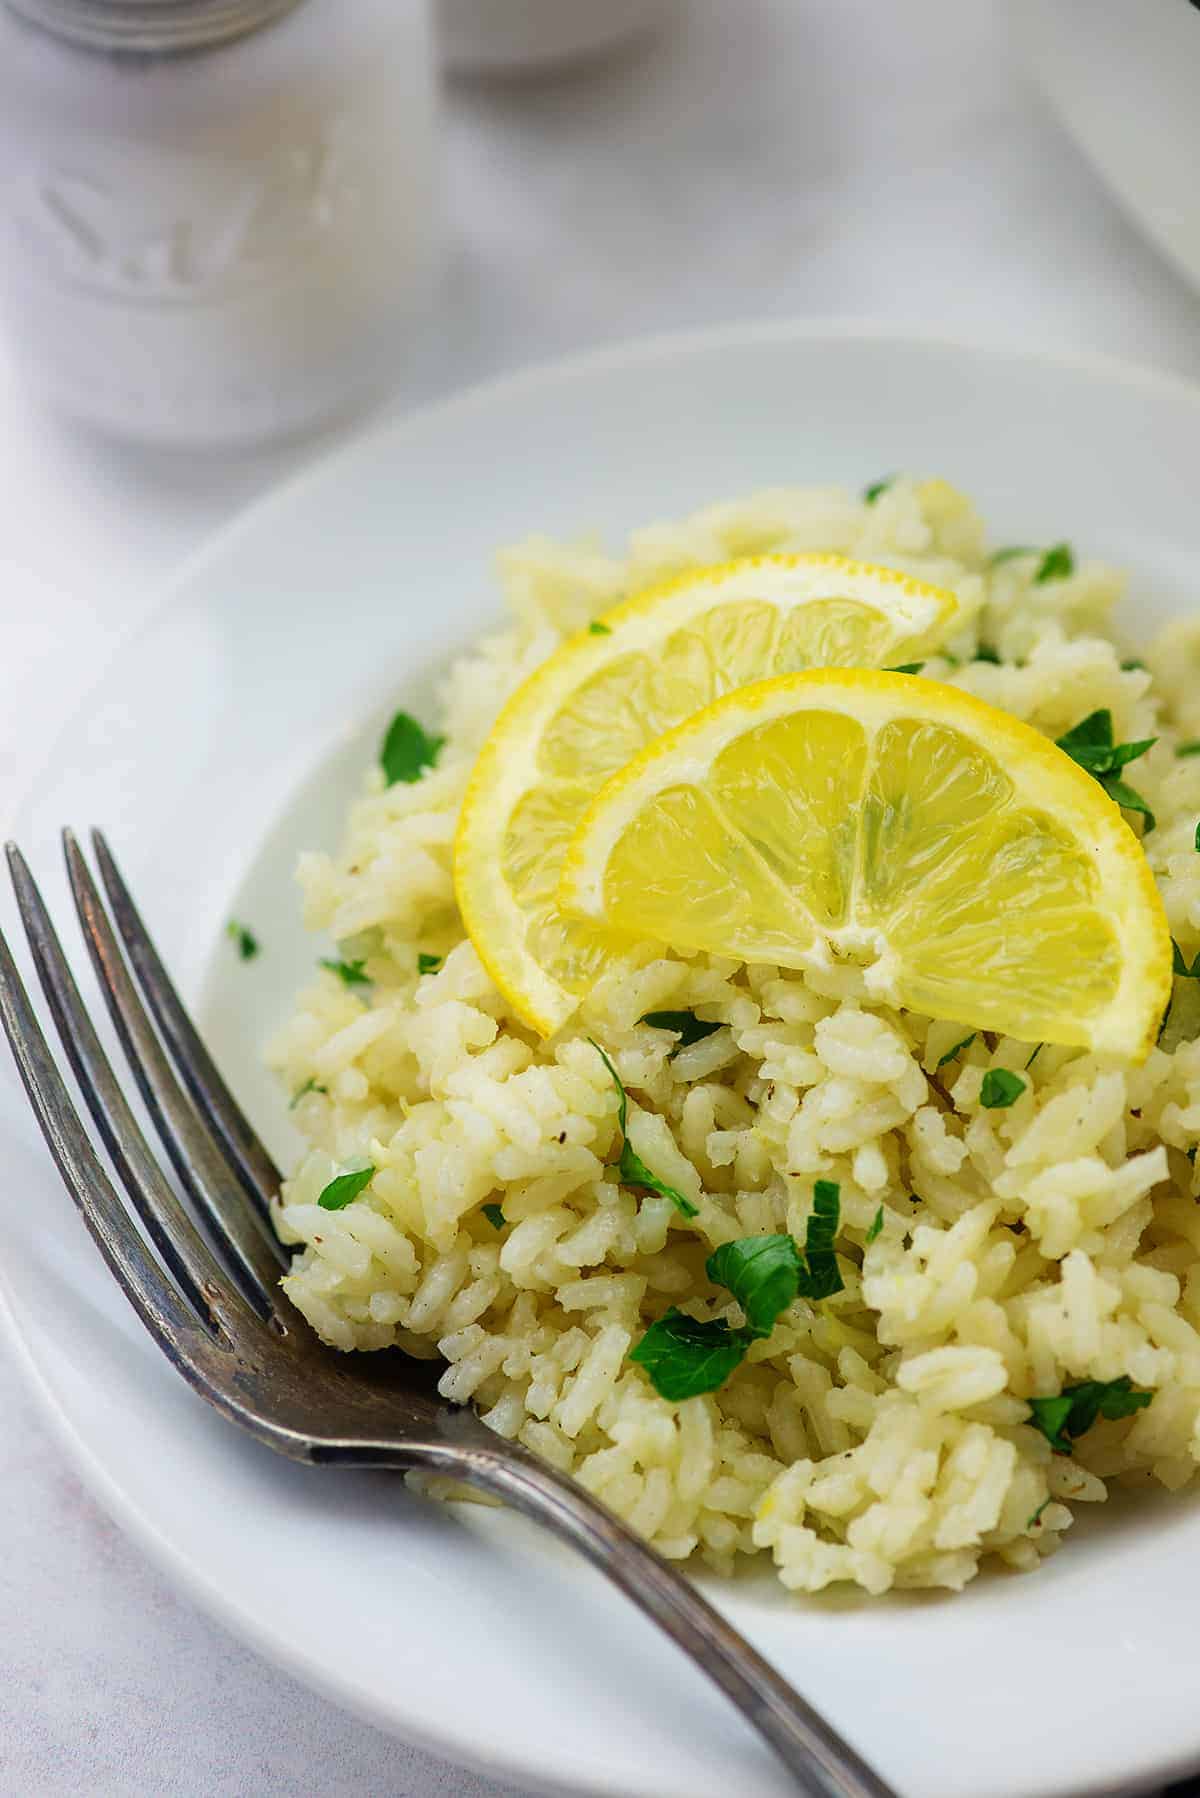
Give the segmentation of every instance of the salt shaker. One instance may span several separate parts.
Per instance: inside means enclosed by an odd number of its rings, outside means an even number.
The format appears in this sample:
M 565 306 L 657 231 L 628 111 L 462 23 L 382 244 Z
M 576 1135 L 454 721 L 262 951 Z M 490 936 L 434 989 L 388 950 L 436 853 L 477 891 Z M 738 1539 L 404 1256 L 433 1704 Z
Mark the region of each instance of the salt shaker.
M 58 407 L 112 434 L 162 443 L 220 446 L 291 434 L 353 405 L 395 374 L 407 328 L 427 300 L 440 248 L 434 66 L 428 0 L 0 0 L 0 310 L 18 366 Z

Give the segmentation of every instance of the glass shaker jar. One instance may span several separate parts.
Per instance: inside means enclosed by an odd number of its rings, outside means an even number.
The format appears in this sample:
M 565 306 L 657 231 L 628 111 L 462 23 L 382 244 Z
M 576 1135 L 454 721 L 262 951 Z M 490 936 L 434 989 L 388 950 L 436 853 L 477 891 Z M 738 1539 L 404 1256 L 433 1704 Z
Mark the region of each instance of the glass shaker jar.
M 363 399 L 398 371 L 405 333 L 430 293 L 440 240 L 433 59 L 428 0 L 0 0 L 0 318 L 7 326 L 18 367 L 60 408 L 112 434 L 163 443 L 222 445 L 294 433 Z

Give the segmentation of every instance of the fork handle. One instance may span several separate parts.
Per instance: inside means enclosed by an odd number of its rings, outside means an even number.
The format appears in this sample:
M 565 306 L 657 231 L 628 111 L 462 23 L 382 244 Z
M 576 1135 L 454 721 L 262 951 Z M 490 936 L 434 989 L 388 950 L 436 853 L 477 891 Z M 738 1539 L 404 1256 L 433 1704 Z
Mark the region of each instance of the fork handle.
M 676 1643 L 723 1692 L 767 1742 L 797 1779 L 799 1790 L 818 1798 L 898 1798 L 894 1788 L 885 1783 L 856 1752 L 700 1594 L 691 1583 L 582 1486 L 512 1443 L 497 1445 L 456 1442 L 440 1445 L 433 1455 L 419 1457 L 422 1470 L 436 1472 L 497 1496 L 580 1551 Z

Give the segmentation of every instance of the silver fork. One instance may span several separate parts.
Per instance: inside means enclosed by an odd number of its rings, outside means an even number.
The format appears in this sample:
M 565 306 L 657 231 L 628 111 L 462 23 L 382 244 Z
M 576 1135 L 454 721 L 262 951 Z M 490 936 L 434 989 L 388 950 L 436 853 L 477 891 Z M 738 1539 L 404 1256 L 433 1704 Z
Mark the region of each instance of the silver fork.
M 165 971 L 102 834 L 92 836 L 108 908 L 70 831 L 63 839 L 70 885 L 88 949 L 125 1055 L 187 1203 L 182 1202 L 138 1123 L 97 1035 L 33 877 L 15 844 L 6 850 L 18 907 L 49 1010 L 103 1148 L 158 1257 L 151 1253 L 95 1148 L 49 1048 L 6 942 L 0 934 L 0 1015 L 34 1113 L 63 1179 L 105 1261 L 158 1346 L 197 1393 L 270 1449 L 312 1465 L 413 1470 L 445 1476 L 495 1495 L 572 1545 L 607 1576 L 714 1681 L 795 1775 L 800 1789 L 824 1798 L 897 1798 L 836 1732 L 682 1576 L 582 1487 L 438 1395 L 428 1366 L 394 1351 L 348 1357 L 324 1348 L 278 1285 L 288 1259 L 270 1228 L 269 1205 L 282 1177 L 220 1076 Z

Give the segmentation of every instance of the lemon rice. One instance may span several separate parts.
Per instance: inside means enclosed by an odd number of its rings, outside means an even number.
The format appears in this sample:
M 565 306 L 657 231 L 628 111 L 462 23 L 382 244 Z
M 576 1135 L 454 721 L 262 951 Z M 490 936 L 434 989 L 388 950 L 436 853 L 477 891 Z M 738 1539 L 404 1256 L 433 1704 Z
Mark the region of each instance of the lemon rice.
M 448 737 L 435 766 L 410 785 L 369 772 L 337 852 L 306 855 L 300 874 L 316 956 L 340 956 L 353 979 L 315 970 L 270 1052 L 306 1147 L 275 1211 L 279 1234 L 298 1249 L 287 1290 L 326 1341 L 348 1351 L 400 1346 L 445 1361 L 441 1389 L 586 1483 L 667 1554 L 730 1570 L 746 1555 L 770 1556 L 788 1588 L 962 1586 L 983 1566 L 1030 1569 L 1062 1542 L 1077 1512 L 1127 1484 L 1150 1521 L 1157 1492 L 1187 1486 L 1200 1458 L 1200 1254 L 1194 1150 L 1200 1134 L 1200 1020 L 1187 1003 L 1197 982 L 1177 976 L 1168 1027 L 1144 1060 L 937 1021 L 876 991 L 853 956 L 806 968 L 652 949 L 632 971 L 603 971 L 574 1018 L 547 1043 L 491 976 L 466 936 L 454 895 L 453 836 L 478 753 L 506 699 L 558 649 L 633 593 L 696 568 L 761 554 L 838 553 L 952 592 L 959 609 L 939 653 L 893 655 L 1055 740 L 1107 710 L 1116 743 L 1159 740 L 1123 773 L 1157 817 L 1141 844 L 1187 968 L 1200 950 L 1200 756 L 1176 753 L 1200 733 L 1183 667 L 1200 659 L 1200 629 L 1177 627 L 1164 646 L 1120 643 L 1110 622 L 1120 578 L 1085 558 L 1023 556 L 994 564 L 972 506 L 946 482 L 899 479 L 870 503 L 839 489 L 779 489 L 638 532 L 624 553 L 534 539 L 501 558 L 513 622 L 450 671 L 443 716 L 423 721 Z M 747 1317 L 705 1264 L 722 1245 L 786 1234 L 806 1244 L 818 1181 L 838 1187 L 837 1291 L 788 1304 L 717 1389 L 671 1402 L 629 1354 L 670 1307 L 738 1331 Z M 607 1053 L 628 1094 L 625 1136 L 641 1163 L 693 1208 L 621 1180 L 618 1092 L 590 1037 Z M 334 1212 L 318 1200 L 336 1173 L 375 1168 L 360 1196 Z M 1084 1414 L 1126 1381 L 1128 1404 Z

